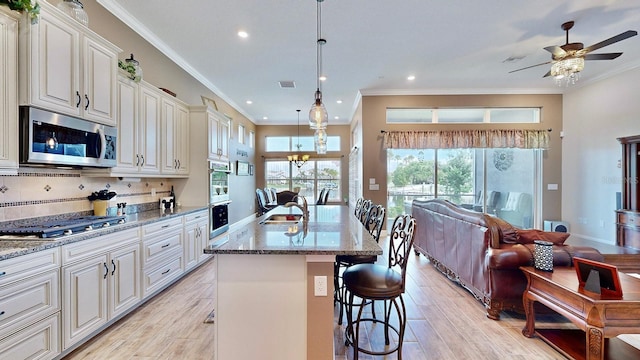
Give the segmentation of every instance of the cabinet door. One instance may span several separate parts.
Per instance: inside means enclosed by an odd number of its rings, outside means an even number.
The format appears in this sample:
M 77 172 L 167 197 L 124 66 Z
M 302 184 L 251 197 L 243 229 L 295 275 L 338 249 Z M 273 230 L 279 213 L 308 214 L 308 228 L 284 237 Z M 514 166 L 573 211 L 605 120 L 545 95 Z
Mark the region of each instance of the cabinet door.
M 220 155 L 219 140 L 219 121 L 217 117 L 210 113 L 208 113 L 208 129 L 209 133 L 208 138 L 208 155 L 209 159 L 219 159 Z
M 0 71 L 0 173 L 4 169 L 11 169 L 16 170 L 18 167 L 18 126 L 17 121 L 18 117 L 17 113 L 18 103 L 17 95 L 18 91 L 18 81 L 17 76 L 18 70 L 17 55 L 18 21 L 0 10 L 0 37 L 2 40 L 2 48 L 0 48 L 0 68 L 6 71 Z
M 139 122 L 138 127 L 139 131 L 138 136 L 138 152 L 140 155 L 140 172 L 145 173 L 152 173 L 156 174 L 160 172 L 160 165 L 159 161 L 160 149 L 160 94 L 147 86 L 140 85 L 140 97 Z
M 111 252 L 110 257 L 109 308 L 109 320 L 135 305 L 142 299 L 140 277 L 141 272 L 140 253 L 140 248 L 138 243 L 136 243 Z
M 91 120 L 113 126 L 115 125 L 114 108 L 115 85 L 117 66 L 117 55 L 107 48 L 85 35 L 83 43 L 84 65 L 83 82 L 84 88 L 82 104 L 85 119 Z
M 107 280 L 110 271 L 107 265 L 107 254 L 102 256 L 94 257 L 70 266 L 63 266 L 63 348 L 66 349 L 107 322 Z
M 119 77 L 117 84 L 117 100 L 116 115 L 118 131 L 118 151 L 117 156 L 118 158 L 117 169 L 127 172 L 137 172 L 138 168 L 140 156 L 137 150 L 137 135 L 138 131 L 137 126 L 137 98 L 138 86 L 132 81 L 123 77 Z
M 213 254 L 205 254 L 202 249 L 206 248 L 209 244 L 209 224 L 207 220 L 204 220 L 197 223 L 197 228 L 198 226 L 200 236 L 199 241 L 198 247 L 196 251 L 198 255 L 198 262 L 202 262 L 210 258 Z
M 32 41 L 36 48 L 29 49 L 32 53 L 31 76 L 31 90 L 30 99 L 32 104 L 45 108 L 77 116 L 81 114 L 81 104 L 83 96 L 80 92 L 80 65 L 79 46 L 80 36 L 79 32 L 47 12 L 41 12 L 38 24 L 34 25 L 37 29 L 32 29 Z
M 161 170 L 163 174 L 173 174 L 177 172 L 176 145 L 176 125 L 175 121 L 176 111 L 176 106 L 175 102 L 162 98 L 161 114 L 162 134 L 162 166 Z
M 181 105 L 177 105 L 176 110 L 176 125 L 174 130 L 176 134 L 175 141 L 176 157 L 178 161 L 177 168 L 177 172 L 184 175 L 189 173 L 190 150 L 189 133 L 190 130 L 189 125 L 189 110 L 185 107 Z
M 201 238 L 197 224 L 198 223 L 190 223 L 186 225 L 186 230 L 184 248 L 184 269 L 188 270 L 194 267 L 198 262 L 198 255 L 197 250 L 200 246 Z
M 228 120 L 219 120 L 219 127 L 218 134 L 219 136 L 218 145 L 220 149 L 220 155 L 222 159 L 228 159 L 229 157 L 228 141 L 229 137 L 229 129 L 230 125 Z

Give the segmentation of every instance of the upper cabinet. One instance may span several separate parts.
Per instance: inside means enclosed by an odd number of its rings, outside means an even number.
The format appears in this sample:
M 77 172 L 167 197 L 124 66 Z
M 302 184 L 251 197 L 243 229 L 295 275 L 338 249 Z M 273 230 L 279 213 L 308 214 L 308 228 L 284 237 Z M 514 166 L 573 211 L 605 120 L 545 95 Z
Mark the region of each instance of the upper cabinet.
M 18 57 L 18 19 L 15 12 L 8 11 L 6 7 L 1 7 L 0 12 L 0 52 L 0 84 L 0 174 L 13 174 L 17 173 L 18 165 L 18 127 L 17 120 L 18 105 L 17 100 L 18 82 L 17 78 L 18 64 L 17 55 Z
M 229 120 L 219 113 L 210 110 L 207 112 L 209 131 L 208 143 L 209 153 L 209 159 L 216 160 L 221 160 L 228 161 L 229 157 L 228 147 L 229 133 Z
M 162 154 L 163 164 L 161 170 L 163 174 L 189 175 L 189 140 L 188 136 L 189 132 L 189 111 L 186 106 L 177 99 L 166 97 L 161 101 L 162 147 L 163 149 Z
M 29 18 L 24 15 L 20 28 L 20 55 L 22 59 L 20 63 L 20 105 L 31 105 L 109 125 L 115 125 L 115 107 L 117 64 L 117 54 L 121 51 L 117 47 L 74 20 L 47 2 L 40 2 L 41 8 L 38 24 L 31 24 Z

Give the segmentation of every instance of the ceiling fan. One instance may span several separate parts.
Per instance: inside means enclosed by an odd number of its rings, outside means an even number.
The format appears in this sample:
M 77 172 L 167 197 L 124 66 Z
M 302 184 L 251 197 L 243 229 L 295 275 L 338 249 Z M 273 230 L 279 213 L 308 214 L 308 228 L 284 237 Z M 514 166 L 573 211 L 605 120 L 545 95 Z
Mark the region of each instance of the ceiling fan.
M 612 60 L 622 55 L 622 52 L 610 53 L 592 54 L 593 51 L 637 35 L 637 31 L 629 30 L 615 36 L 592 45 L 585 48 L 583 43 L 569 43 L 569 31 L 574 25 L 574 21 L 569 21 L 562 24 L 561 28 L 566 32 L 566 41 L 564 45 L 559 46 L 555 45 L 543 48 L 552 54 L 552 60 L 508 72 L 511 73 L 543 65 L 552 64 L 551 68 L 543 77 L 553 76 L 559 83 L 566 78 L 567 82 L 575 83 L 579 75 L 579 72 L 583 70 L 585 60 Z

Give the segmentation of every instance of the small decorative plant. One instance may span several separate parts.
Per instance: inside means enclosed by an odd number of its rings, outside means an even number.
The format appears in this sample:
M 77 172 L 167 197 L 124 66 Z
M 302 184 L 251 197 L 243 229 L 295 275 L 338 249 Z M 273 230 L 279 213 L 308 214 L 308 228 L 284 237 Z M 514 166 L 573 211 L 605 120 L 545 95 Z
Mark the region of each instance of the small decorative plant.
M 33 23 L 37 22 L 37 18 L 39 14 L 40 10 L 40 6 L 37 2 L 30 0 L 0 0 L 0 5 L 8 6 L 12 10 L 20 12 L 27 12 L 31 18 Z
M 119 68 L 124 70 L 129 74 L 129 78 L 135 82 L 139 82 L 142 78 L 142 71 L 139 65 L 139 62 L 133 58 L 133 53 L 130 58 L 125 60 L 118 60 L 118 64 Z

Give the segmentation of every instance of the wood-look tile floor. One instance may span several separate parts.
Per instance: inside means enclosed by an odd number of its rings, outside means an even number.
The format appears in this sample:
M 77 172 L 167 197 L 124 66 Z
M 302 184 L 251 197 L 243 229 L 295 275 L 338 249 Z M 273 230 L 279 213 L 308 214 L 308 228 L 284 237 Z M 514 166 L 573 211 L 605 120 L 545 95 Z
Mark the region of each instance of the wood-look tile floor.
M 520 334 L 525 322 L 522 315 L 502 312 L 500 322 L 486 318 L 483 306 L 468 292 L 451 281 L 434 269 L 425 257 L 412 255 L 408 269 L 407 291 L 404 297 L 407 308 L 408 322 L 403 349 L 403 358 L 408 360 L 441 359 L 562 359 L 565 358 L 538 338 L 529 339 Z M 65 360 L 86 359 L 213 359 L 213 336 L 214 325 L 203 322 L 213 307 L 214 291 L 213 283 L 215 274 L 213 260 L 205 264 L 67 356 Z M 344 327 L 335 323 L 335 346 L 336 360 L 353 359 L 351 348 L 344 346 Z M 385 342 L 379 327 L 362 338 L 363 345 L 374 344 L 377 348 Z M 573 327 L 565 320 L 557 316 L 548 316 L 541 322 L 537 322 L 537 326 L 552 326 Z M 361 353 L 360 359 L 397 359 L 396 354 L 383 357 L 373 357 Z M 382 314 L 381 308 L 377 313 Z

